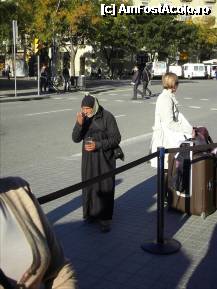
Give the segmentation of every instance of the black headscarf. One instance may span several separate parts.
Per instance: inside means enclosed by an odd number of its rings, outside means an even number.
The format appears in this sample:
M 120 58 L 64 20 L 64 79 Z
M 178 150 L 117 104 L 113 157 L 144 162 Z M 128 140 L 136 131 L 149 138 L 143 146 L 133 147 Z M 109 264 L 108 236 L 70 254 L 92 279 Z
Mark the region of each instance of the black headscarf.
M 85 106 L 88 107 L 93 108 L 95 103 L 95 98 L 89 94 L 87 94 L 87 96 L 86 94 L 82 100 L 81 105 L 81 107 Z

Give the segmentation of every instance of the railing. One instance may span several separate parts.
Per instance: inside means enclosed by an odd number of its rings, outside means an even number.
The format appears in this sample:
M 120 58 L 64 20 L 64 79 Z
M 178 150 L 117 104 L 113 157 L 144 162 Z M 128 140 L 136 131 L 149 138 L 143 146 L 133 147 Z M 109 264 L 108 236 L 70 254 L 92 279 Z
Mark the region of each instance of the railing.
M 115 169 L 106 173 L 93 178 L 83 182 L 80 182 L 76 184 L 57 191 L 44 196 L 38 198 L 39 204 L 44 204 L 82 189 L 107 178 L 119 174 L 144 163 L 156 157 L 157 157 L 157 236 L 156 240 L 151 242 L 143 243 L 141 247 L 146 251 L 156 254 L 171 254 L 176 252 L 180 249 L 181 245 L 177 240 L 173 239 L 168 239 L 164 238 L 164 178 L 164 159 L 166 153 L 174 153 L 187 151 L 202 152 L 212 149 L 217 147 L 217 143 L 206 145 L 198 145 L 190 147 L 166 149 L 162 147 L 159 147 L 156 152 L 131 162 Z

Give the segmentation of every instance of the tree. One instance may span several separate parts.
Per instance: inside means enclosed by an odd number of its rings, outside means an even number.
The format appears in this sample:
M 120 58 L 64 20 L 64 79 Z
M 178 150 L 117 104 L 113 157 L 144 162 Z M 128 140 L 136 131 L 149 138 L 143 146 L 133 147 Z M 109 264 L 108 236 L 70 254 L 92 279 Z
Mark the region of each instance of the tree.
M 193 53 L 197 56 L 197 61 L 201 61 L 206 60 L 211 58 L 213 53 L 213 50 L 217 48 L 217 28 L 213 28 L 213 18 L 211 17 L 207 18 L 195 17 L 195 19 L 193 19 L 193 26 L 194 24 L 197 30 L 197 35 L 196 35 L 193 49 Z

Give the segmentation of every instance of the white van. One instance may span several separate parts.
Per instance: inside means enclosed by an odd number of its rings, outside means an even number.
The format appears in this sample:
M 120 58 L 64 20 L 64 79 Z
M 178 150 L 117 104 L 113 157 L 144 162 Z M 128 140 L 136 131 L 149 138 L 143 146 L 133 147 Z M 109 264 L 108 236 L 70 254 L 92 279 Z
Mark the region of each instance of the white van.
M 175 73 L 178 77 L 182 77 L 182 67 L 179 65 L 170 65 L 169 68 L 169 72 Z
M 160 61 L 155 61 L 151 63 L 147 63 L 147 66 L 150 70 L 153 78 L 154 77 L 160 77 L 164 74 L 166 73 L 167 69 L 167 67 L 166 62 Z
M 205 78 L 207 75 L 206 69 L 204 64 L 198 63 L 187 63 L 183 65 L 183 74 L 184 78 L 189 78 L 187 79 L 196 78 Z
M 217 68 L 217 59 L 210 59 L 212 60 L 203 61 L 203 63 L 204 63 L 207 70 L 207 78 L 215 78 L 215 72 Z

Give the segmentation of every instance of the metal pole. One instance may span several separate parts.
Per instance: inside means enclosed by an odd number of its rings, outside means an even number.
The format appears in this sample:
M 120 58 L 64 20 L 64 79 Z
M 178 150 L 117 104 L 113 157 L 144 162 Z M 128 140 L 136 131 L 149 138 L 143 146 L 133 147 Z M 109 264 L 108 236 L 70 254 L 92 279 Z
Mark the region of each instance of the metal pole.
M 158 159 L 157 178 L 158 178 L 157 185 L 157 192 L 158 196 L 157 201 L 157 242 L 163 244 L 164 240 L 164 167 L 165 151 L 164 147 L 158 147 L 157 151 L 159 152 Z
M 15 88 L 15 98 L 17 95 L 17 88 L 16 73 L 16 46 L 17 30 L 17 21 L 15 20 L 12 21 L 13 31 L 13 50 L 14 54 L 13 52 L 14 56 L 14 72 Z
M 163 255 L 172 254 L 176 252 L 181 248 L 181 244 L 176 240 L 174 239 L 165 239 L 164 236 L 164 165 L 165 151 L 164 147 L 158 147 L 157 151 L 158 153 L 158 157 L 157 161 L 158 165 L 157 170 L 157 221 L 157 236 L 156 240 L 147 242 L 144 242 L 141 246 L 143 250 L 148 252 L 150 253 Z
M 37 68 L 38 74 L 37 72 L 38 78 L 38 93 L 37 93 L 39 97 L 40 93 L 40 57 L 38 54 L 37 59 Z

